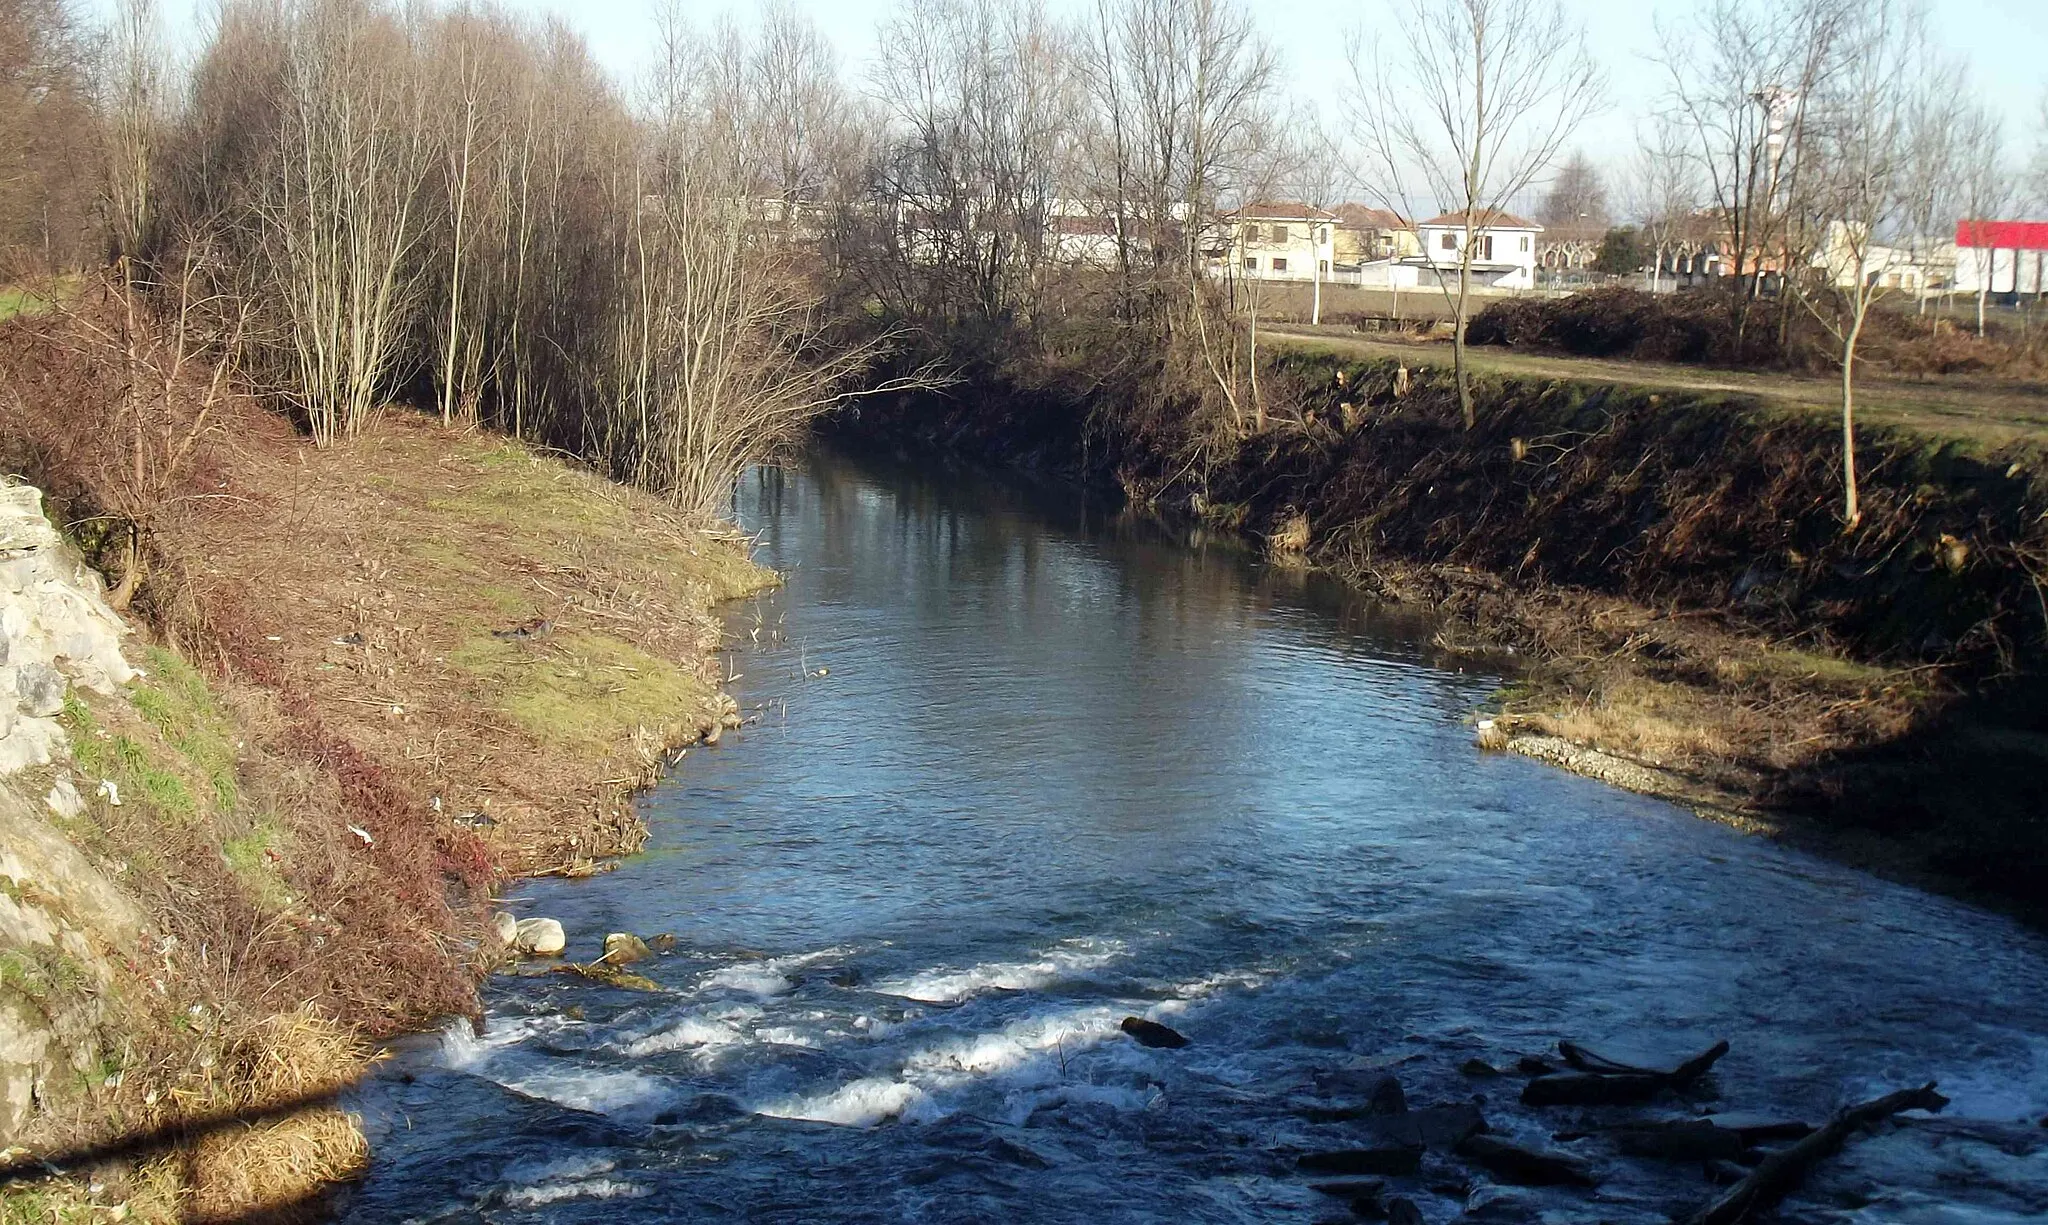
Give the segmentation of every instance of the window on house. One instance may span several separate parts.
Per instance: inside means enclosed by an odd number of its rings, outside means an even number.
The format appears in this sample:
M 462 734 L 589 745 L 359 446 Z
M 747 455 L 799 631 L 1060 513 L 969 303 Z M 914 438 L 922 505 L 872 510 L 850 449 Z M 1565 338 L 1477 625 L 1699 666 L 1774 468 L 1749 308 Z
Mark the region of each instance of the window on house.
M 1255 243 L 1260 240 L 1260 227 L 1256 225 L 1246 225 L 1243 229 L 1244 237 L 1245 241 Z
M 1493 236 L 1485 235 L 1480 237 L 1479 248 L 1479 258 L 1483 260 L 1491 260 L 1493 256 Z
M 1457 243 L 1455 234 L 1446 230 L 1441 236 L 1440 243 L 1441 249 L 1448 251 L 1453 251 L 1457 249 Z
M 1281 225 L 1275 225 L 1271 227 L 1272 233 L 1272 242 L 1278 244 L 1288 242 L 1288 227 Z
M 1527 253 L 1530 249 L 1531 238 L 1525 235 L 1520 240 L 1520 250 Z
M 1288 267 L 1288 260 L 1283 257 L 1274 257 L 1271 262 L 1272 270 L 1276 272 L 1285 272 Z
M 1256 271 L 1258 267 L 1258 262 L 1256 257 L 1246 257 L 1242 263 L 1246 271 Z
M 1327 260 L 1319 260 L 1318 265 L 1320 272 L 1324 274 L 1328 274 L 1330 270 L 1330 262 Z

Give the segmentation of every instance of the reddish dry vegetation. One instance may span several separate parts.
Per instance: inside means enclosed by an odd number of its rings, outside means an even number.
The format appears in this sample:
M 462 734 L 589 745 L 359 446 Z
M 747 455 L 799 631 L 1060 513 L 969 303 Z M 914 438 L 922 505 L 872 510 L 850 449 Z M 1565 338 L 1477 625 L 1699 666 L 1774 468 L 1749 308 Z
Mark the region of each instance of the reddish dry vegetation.
M 657 501 L 477 431 L 450 431 L 398 409 L 356 444 L 316 450 L 284 420 L 243 396 L 221 402 L 176 478 L 144 508 L 134 492 L 131 418 L 153 412 L 147 430 L 188 425 L 207 370 L 165 402 L 130 395 L 138 379 L 62 317 L 0 328 L 0 463 L 44 487 L 52 508 L 117 576 L 125 565 L 123 522 L 144 519 L 143 577 L 133 609 L 157 636 L 180 647 L 247 707 L 280 771 L 292 777 L 296 852 L 284 868 L 288 882 L 349 935 L 325 942 L 318 966 L 294 969 L 323 983 L 295 994 L 327 1004 L 344 1020 L 379 1032 L 468 1006 L 470 976 L 462 939 L 498 873 L 549 870 L 637 846 L 643 833 L 628 798 L 668 749 L 713 723 L 719 708 L 707 653 L 719 638 L 711 604 L 758 587 L 762 578 L 733 541 L 680 520 Z M 348 880 L 341 894 L 311 889 L 300 873 Z M 245 930 L 252 915 L 222 915 L 221 930 Z
M 70 716 L 81 778 L 119 778 L 125 804 L 95 799 L 69 833 L 132 889 L 166 944 L 130 954 L 135 985 L 124 993 L 125 1077 L 48 1122 L 41 1144 L 61 1147 L 150 1132 L 178 1140 L 169 1166 L 144 1164 L 133 1180 L 162 1188 L 191 1220 L 299 1198 L 363 1160 L 360 1140 L 333 1110 L 298 1111 L 257 1128 L 201 1126 L 329 1091 L 361 1069 L 361 1040 L 473 1011 L 486 903 L 504 875 L 569 866 L 637 845 L 643 833 L 629 800 L 670 748 L 712 724 L 721 712 L 709 650 L 719 638 L 711 604 L 760 586 L 763 577 L 734 542 L 678 519 L 659 502 L 479 431 L 450 430 L 395 408 L 356 444 L 320 450 L 255 401 L 231 394 L 205 409 L 212 368 L 195 361 L 165 388 L 160 349 L 109 342 L 126 326 L 110 301 L 90 301 L 68 313 L 0 324 L 0 467 L 45 489 L 48 509 L 114 581 L 126 573 L 136 536 L 142 570 L 129 612 L 142 633 L 128 653 L 150 673 L 125 702 L 88 698 Z

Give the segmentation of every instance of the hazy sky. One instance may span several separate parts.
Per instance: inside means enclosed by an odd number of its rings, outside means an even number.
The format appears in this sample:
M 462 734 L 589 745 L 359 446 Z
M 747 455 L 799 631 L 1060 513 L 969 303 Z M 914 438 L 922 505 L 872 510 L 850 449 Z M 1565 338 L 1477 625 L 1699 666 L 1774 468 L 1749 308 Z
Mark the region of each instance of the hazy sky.
M 2016 156 L 2030 155 L 2041 140 L 2042 99 L 2048 91 L 2048 0 L 1929 0 L 1935 36 L 1966 61 L 1980 97 L 1999 105 L 2006 117 L 2007 146 Z M 1611 81 L 1607 109 L 1587 124 L 1577 142 L 1597 163 L 1620 164 L 1634 153 L 1636 121 L 1663 85 L 1663 70 L 1647 58 L 1657 45 L 1657 21 L 1679 17 L 1692 8 L 1695 0 L 1563 0 L 1586 24 L 1593 49 L 1606 66 Z M 1301 0 L 1247 0 L 1279 50 L 1290 88 L 1297 96 L 1326 103 L 1339 97 L 1351 80 L 1344 50 L 1346 29 L 1371 17 L 1381 22 L 1393 11 L 1388 0 L 1350 0 L 1310 6 Z M 647 62 L 653 28 L 652 5 L 641 0 L 503 0 L 511 9 L 557 13 L 586 35 L 597 57 L 623 77 L 633 75 Z M 790 0 L 842 49 L 857 82 L 865 82 L 864 66 L 874 53 L 878 27 L 896 0 Z M 743 18 L 754 10 L 753 0 L 684 0 L 686 13 L 706 24 L 727 12 Z M 184 30 L 195 30 L 213 0 L 164 0 L 165 10 Z M 1092 9 L 1092 0 L 1047 0 L 1054 12 L 1073 13 Z

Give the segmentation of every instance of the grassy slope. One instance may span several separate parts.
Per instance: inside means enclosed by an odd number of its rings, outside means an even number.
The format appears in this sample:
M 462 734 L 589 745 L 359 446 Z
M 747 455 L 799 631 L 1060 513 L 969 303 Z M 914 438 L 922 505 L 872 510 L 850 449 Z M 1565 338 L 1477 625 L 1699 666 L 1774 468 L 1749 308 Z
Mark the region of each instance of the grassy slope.
M 64 832 L 137 898 L 155 931 L 178 940 L 131 967 L 107 1041 L 112 1062 L 49 1115 L 37 1143 L 45 1152 L 174 1125 L 176 1145 L 89 1194 L 75 1182 L 16 1182 L 0 1188 L 0 1222 L 107 1219 L 110 1204 L 128 1203 L 133 1219 L 221 1215 L 318 1199 L 320 1185 L 362 1161 L 361 1140 L 332 1108 L 304 1109 L 254 1127 L 190 1128 L 326 1089 L 361 1070 L 361 1039 L 470 1009 L 487 888 L 498 873 L 556 869 L 637 845 L 643 833 L 628 797 L 671 748 L 720 718 L 714 604 L 774 580 L 747 559 L 743 541 L 678 520 L 659 501 L 508 441 L 394 411 L 354 445 L 317 451 L 274 416 L 238 401 L 208 437 L 182 496 L 155 523 L 141 600 L 148 626 L 128 652 L 148 673 L 121 698 L 76 697 L 66 714 L 87 809 Z M 14 334 L 0 355 L 26 417 L 0 417 L 13 469 L 67 491 L 71 516 L 87 517 L 108 431 L 91 415 L 119 402 L 117 372 L 80 369 L 38 335 Z M 28 988 L 64 990 L 64 978 L 17 966 Z M 539 618 L 549 631 L 519 639 L 496 635 Z M 119 788 L 119 808 L 94 791 L 103 777 Z M 62 402 L 78 421 L 41 411 Z
M 483 814 L 485 837 L 515 871 L 542 870 L 637 846 L 641 830 L 623 801 L 669 747 L 692 738 L 718 716 L 718 691 L 704 660 L 719 631 L 710 606 L 756 589 L 768 580 L 733 539 L 680 522 L 661 503 L 503 440 L 394 413 L 371 435 L 330 451 L 315 451 L 273 421 L 250 418 L 222 500 L 165 541 L 236 667 L 277 684 L 321 712 L 322 723 L 400 773 L 425 797 L 438 797 L 446 815 Z M 547 631 L 524 639 L 498 636 L 538 620 Z

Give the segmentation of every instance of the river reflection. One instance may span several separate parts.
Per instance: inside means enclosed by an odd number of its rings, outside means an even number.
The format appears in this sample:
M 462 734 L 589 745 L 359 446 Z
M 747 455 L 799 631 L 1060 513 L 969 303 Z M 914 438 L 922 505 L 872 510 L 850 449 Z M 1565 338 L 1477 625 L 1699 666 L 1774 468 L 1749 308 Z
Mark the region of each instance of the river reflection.
M 654 849 L 606 878 L 529 886 L 517 904 L 564 920 L 575 958 L 594 958 L 606 931 L 674 932 L 677 950 L 640 968 L 664 988 L 651 996 L 552 975 L 494 980 L 486 1032 L 420 1045 L 361 1096 L 378 1161 L 345 1213 L 350 1220 L 1315 1221 L 1348 1212 L 1294 1172 L 1298 1153 L 1362 1143 L 1359 1121 L 1325 1122 L 1332 1072 L 1392 1067 L 1415 1105 L 1480 1098 L 1495 1130 L 1535 1142 L 1579 1119 L 1515 1106 L 1515 1082 L 1464 1076 L 1468 1058 L 1504 1065 L 1566 1037 L 1665 1054 L 1732 1040 L 1715 1081 L 1725 1106 L 1812 1118 L 1868 1090 L 1939 1078 L 1962 1115 L 2004 1123 L 2048 1109 L 2048 962 L 2041 941 L 2001 920 L 1742 837 L 1666 806 L 1473 747 L 1462 717 L 1498 683 L 1431 656 L 1428 623 L 1217 543 L 1193 545 L 1067 492 L 826 457 L 748 479 L 738 509 L 788 586 L 731 614 L 733 690 L 756 723 L 686 761 L 646 802 Z M 1801 1212 L 1816 1220 L 2018 1220 L 2048 1208 L 2042 1153 L 1925 1125 L 1859 1147 L 1816 1182 Z M 1660 1221 L 1711 1193 L 1698 1168 L 1621 1159 L 1595 1141 L 1571 1142 L 1607 1174 L 1596 1192 L 1501 1190 L 1441 1153 L 1400 1184 L 1432 1218 Z M 1117 1032 L 1132 1013 L 1167 1022 L 1194 1040 L 1184 1051 L 1145 1050 Z

